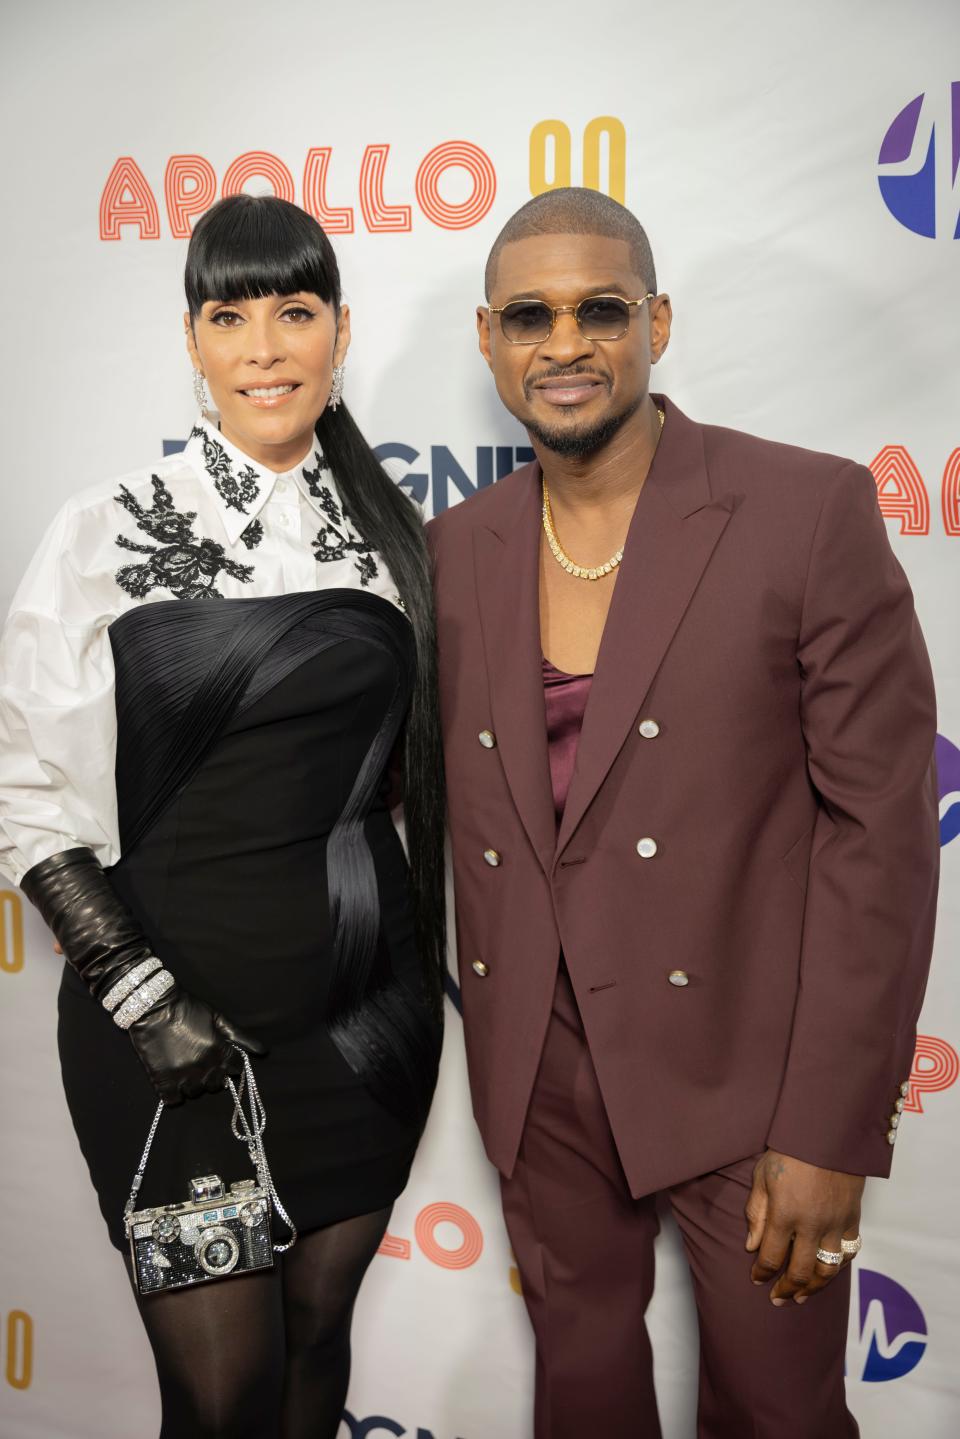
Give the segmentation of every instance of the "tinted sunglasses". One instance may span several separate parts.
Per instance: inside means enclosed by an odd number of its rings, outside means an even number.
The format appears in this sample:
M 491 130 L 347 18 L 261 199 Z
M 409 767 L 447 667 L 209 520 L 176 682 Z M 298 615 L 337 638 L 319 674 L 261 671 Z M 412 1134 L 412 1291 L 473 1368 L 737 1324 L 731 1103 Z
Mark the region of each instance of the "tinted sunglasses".
M 621 339 L 629 329 L 630 311 L 657 297 L 649 292 L 640 299 L 628 300 L 616 295 L 603 294 L 586 297 L 575 306 L 553 307 L 540 300 L 516 300 L 502 307 L 489 307 L 489 313 L 499 315 L 501 332 L 510 344 L 538 344 L 549 338 L 560 314 L 573 314 L 580 331 L 585 338 L 597 341 L 611 341 Z

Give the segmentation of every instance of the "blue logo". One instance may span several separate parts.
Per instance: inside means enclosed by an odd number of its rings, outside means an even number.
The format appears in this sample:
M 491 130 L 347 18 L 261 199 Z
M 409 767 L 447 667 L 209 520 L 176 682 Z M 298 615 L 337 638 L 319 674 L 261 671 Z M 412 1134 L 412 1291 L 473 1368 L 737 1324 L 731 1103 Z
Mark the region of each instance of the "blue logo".
M 919 1364 L 927 1346 L 927 1325 L 919 1305 L 908 1291 L 886 1275 L 868 1269 L 854 1268 L 852 1309 L 859 1322 L 859 1342 L 848 1345 L 847 1372 L 850 1377 L 866 1382 L 885 1382 L 903 1377 Z
M 960 750 L 944 736 L 937 734 L 935 744 L 935 753 L 938 783 L 940 823 L 940 846 L 947 845 L 960 834 Z
M 421 504 L 431 501 L 429 512 L 436 517 L 462 498 L 468 498 L 479 491 L 504 478 L 514 470 L 535 459 L 534 451 L 529 446 L 483 445 L 475 447 L 475 462 L 472 476 L 447 445 L 431 445 L 428 464 L 414 447 L 398 442 L 391 442 L 374 446 L 374 452 L 394 480 Z M 400 467 L 404 465 L 411 467 L 403 471 Z M 424 467 L 417 470 L 417 461 Z
M 890 125 L 884 137 L 878 158 L 880 191 L 887 208 L 904 227 L 916 234 L 930 238 L 949 235 L 960 239 L 960 192 L 957 184 L 960 167 L 960 82 L 954 82 L 942 95 L 932 96 L 921 93 L 902 109 Z

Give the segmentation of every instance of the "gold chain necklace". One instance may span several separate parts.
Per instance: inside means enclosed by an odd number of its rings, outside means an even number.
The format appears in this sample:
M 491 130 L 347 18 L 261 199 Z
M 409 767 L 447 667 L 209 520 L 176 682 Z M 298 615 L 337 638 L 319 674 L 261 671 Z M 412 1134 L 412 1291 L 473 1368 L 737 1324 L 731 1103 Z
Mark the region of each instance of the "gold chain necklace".
M 574 577 L 590 581 L 595 581 L 610 573 L 621 563 L 623 556 L 622 546 L 606 563 L 596 567 L 587 567 L 578 565 L 570 559 L 561 546 L 554 527 L 547 483 L 544 476 L 542 482 L 543 503 L 542 508 L 542 521 L 549 548 L 555 559 L 565 571 Z M 659 424 L 662 431 L 665 417 L 664 412 L 658 408 Z

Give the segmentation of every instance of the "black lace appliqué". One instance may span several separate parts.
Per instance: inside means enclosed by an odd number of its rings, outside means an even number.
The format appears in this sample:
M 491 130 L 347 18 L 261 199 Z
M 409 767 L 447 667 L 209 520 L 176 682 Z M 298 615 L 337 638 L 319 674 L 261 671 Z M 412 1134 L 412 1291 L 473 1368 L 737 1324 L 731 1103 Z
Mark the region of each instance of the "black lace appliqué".
M 246 515 L 248 505 L 256 499 L 259 492 L 259 484 L 255 470 L 248 464 L 235 475 L 231 460 L 223 446 L 203 429 L 196 425 L 191 432 L 191 438 L 196 437 L 201 440 L 205 467 L 226 506 Z
M 313 470 L 304 465 L 302 472 L 310 493 L 313 497 L 318 499 L 324 512 L 335 523 L 340 523 L 340 512 L 331 492 L 328 487 L 320 483 L 320 477 L 322 473 L 331 473 L 331 468 L 321 451 L 314 451 L 314 458 L 317 467 Z
M 138 528 L 159 544 L 144 546 L 118 534 L 116 542 L 121 548 L 150 557 L 144 563 L 122 566 L 116 573 L 117 583 L 133 598 L 141 599 L 156 588 L 168 588 L 176 598 L 222 598 L 214 583 L 221 571 L 244 584 L 251 580 L 254 566 L 240 564 L 228 558 L 222 545 L 206 538 L 198 538 L 192 531 L 197 512 L 177 512 L 168 488 L 155 474 L 152 479 L 153 507 L 146 510 L 126 486 L 122 485 L 116 499 L 134 518 Z
M 356 556 L 355 563 L 362 587 L 367 587 L 370 581 L 378 576 L 379 570 L 373 555 L 373 547 L 363 539 L 346 537 L 331 525 L 327 525 L 320 530 L 312 546 L 318 562 L 322 563 L 342 561 L 351 553 Z
M 262 523 L 259 519 L 255 519 L 247 526 L 241 534 L 240 538 L 244 545 L 249 550 L 253 550 L 260 544 L 264 536 L 264 531 Z
M 377 578 L 379 573 L 378 567 L 371 553 L 359 555 L 355 563 L 355 567 L 359 573 L 361 586 L 366 587 L 372 579 Z
M 320 486 L 316 489 L 310 489 L 317 499 L 320 508 L 334 526 L 342 526 L 344 522 L 342 512 L 336 502 L 330 489 L 325 486 Z
M 311 494 L 318 502 L 319 507 L 329 523 L 321 528 L 313 545 L 317 561 L 323 563 L 344 560 L 350 552 L 356 555 L 355 567 L 360 577 L 360 585 L 365 588 L 379 573 L 372 546 L 360 538 L 353 529 L 348 518 L 337 501 L 331 488 L 320 481 L 321 474 L 332 472 L 321 451 L 314 451 L 316 468 L 312 470 L 304 466 L 302 473 Z

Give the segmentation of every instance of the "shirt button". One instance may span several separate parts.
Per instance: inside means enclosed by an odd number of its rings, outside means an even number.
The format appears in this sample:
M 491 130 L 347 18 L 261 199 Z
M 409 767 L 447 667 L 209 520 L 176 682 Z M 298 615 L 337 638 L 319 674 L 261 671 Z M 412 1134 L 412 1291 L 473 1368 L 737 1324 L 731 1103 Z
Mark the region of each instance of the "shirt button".
M 639 840 L 636 846 L 637 852 L 641 858 L 648 859 L 656 856 L 658 849 L 657 841 L 650 837 L 644 837 Z
M 484 850 L 483 857 L 486 863 L 492 867 L 497 867 L 502 863 L 500 853 L 494 849 L 490 848 Z
M 657 737 L 660 732 L 660 727 L 658 722 L 652 718 L 646 718 L 641 721 L 638 728 L 640 735 L 646 739 L 652 739 Z
M 478 737 L 479 742 L 484 748 L 489 749 L 496 747 L 497 742 L 495 734 L 490 729 L 485 729 L 479 732 Z
M 674 970 L 669 973 L 668 980 L 671 984 L 677 987 L 686 987 L 689 983 L 689 977 L 686 971 L 680 970 Z
M 290 486 L 286 481 L 280 480 L 276 482 L 274 493 L 277 497 L 281 498 L 285 497 L 289 494 Z
M 290 522 L 289 516 L 285 513 L 281 513 L 278 518 L 279 525 L 284 528 L 289 528 Z
M 489 970 L 488 966 L 481 960 L 475 960 L 472 964 L 472 969 L 477 976 L 483 978 L 487 977 Z

